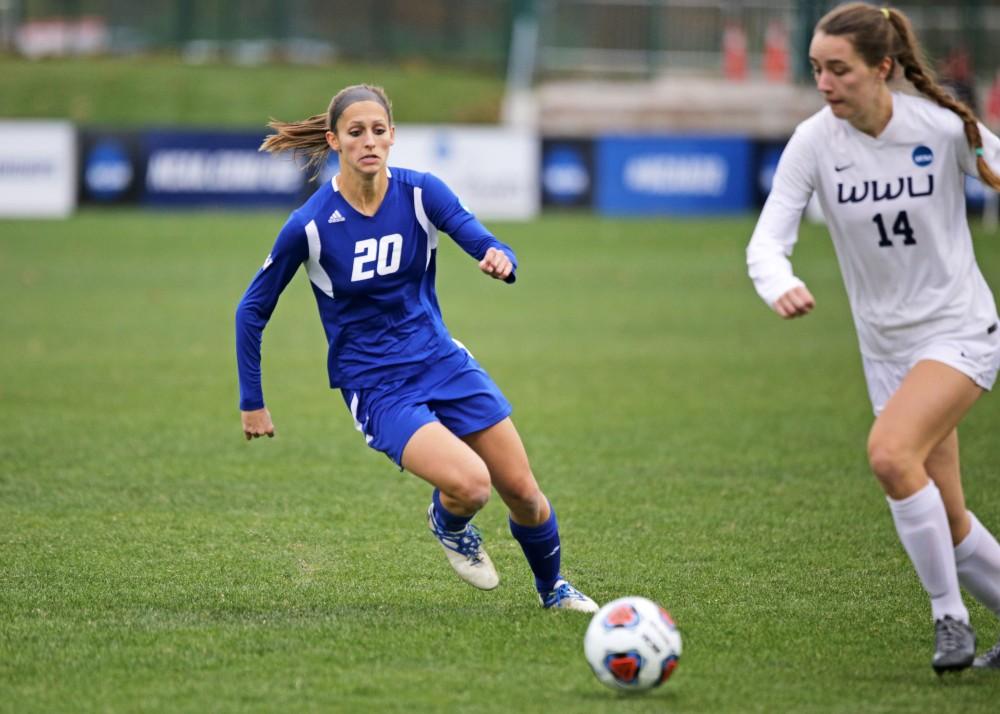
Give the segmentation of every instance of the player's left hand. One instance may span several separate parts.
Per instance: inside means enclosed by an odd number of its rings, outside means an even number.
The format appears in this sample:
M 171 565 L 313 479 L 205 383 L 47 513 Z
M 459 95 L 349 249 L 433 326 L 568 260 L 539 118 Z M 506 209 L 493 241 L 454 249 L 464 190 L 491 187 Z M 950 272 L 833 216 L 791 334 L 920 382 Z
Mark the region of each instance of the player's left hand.
M 509 277 L 513 269 L 513 265 L 507 254 L 497 248 L 491 247 L 487 251 L 483 259 L 479 262 L 479 266 L 482 272 L 496 279 L 503 280 Z

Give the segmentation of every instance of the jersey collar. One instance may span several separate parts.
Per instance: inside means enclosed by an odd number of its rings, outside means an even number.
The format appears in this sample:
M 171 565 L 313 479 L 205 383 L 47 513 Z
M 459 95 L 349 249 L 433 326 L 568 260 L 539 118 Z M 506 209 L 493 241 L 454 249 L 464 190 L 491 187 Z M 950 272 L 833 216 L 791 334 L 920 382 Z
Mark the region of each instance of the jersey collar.
M 335 174 L 331 179 L 331 185 L 332 189 L 335 193 L 339 193 L 339 188 L 337 178 L 340 174 Z M 387 165 L 386 170 L 386 176 L 391 179 L 392 177 L 391 170 Z

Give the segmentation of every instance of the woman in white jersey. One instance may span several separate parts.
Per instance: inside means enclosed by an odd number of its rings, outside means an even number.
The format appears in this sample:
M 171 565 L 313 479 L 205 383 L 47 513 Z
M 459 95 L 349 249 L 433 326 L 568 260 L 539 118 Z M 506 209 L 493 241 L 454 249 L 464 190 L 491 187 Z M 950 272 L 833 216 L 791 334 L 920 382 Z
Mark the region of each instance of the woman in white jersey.
M 809 54 L 817 86 L 829 105 L 798 126 L 782 155 L 770 193 L 747 250 L 749 272 L 758 293 L 783 319 L 805 316 L 816 301 L 789 263 L 803 209 L 814 192 L 818 195 L 838 257 L 858 335 L 868 388 L 876 417 L 868 439 L 868 461 L 887 497 L 898 534 L 930 598 L 937 637 L 932 665 L 938 673 L 969 666 L 1000 668 L 1000 645 L 975 659 L 976 641 L 960 591 L 960 585 L 1000 617 L 1000 544 L 966 507 L 960 477 L 957 425 L 981 394 L 993 386 L 1000 364 L 1000 332 L 995 301 L 976 263 L 965 212 L 964 175 L 971 175 L 1000 190 L 1000 181 L 991 166 L 1000 167 L 1000 140 L 978 123 L 970 109 L 952 99 L 932 80 L 907 17 L 897 10 L 852 3 L 838 7 L 818 22 Z M 901 95 L 887 86 L 897 67 L 922 96 Z

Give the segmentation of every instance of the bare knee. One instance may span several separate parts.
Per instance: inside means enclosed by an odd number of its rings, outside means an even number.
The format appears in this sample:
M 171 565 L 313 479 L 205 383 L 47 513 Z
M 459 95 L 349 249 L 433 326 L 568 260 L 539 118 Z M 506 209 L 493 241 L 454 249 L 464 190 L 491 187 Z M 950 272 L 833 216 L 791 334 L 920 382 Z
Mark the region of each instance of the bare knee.
M 873 472 L 887 495 L 897 499 L 905 498 L 918 490 L 926 480 L 919 477 L 921 472 L 919 460 L 913 450 L 900 440 L 892 437 L 872 433 L 868 443 L 868 461 Z
M 449 487 L 439 487 L 445 501 L 445 507 L 458 505 L 457 511 L 467 513 L 475 513 L 482 509 L 487 503 L 491 494 L 491 483 L 488 471 L 484 463 L 471 461 L 456 468 L 447 480 Z

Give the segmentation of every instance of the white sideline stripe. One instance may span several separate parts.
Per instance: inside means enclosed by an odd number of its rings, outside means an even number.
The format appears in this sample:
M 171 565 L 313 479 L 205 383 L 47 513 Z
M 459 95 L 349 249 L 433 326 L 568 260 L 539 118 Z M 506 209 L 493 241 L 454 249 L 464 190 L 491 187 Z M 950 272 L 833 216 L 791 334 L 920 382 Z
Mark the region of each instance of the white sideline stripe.
M 353 393 L 351 401 L 350 408 L 355 427 L 365 437 L 366 443 L 370 444 L 373 439 L 373 437 L 364 432 L 363 426 L 358 419 L 357 412 L 359 401 L 357 393 Z
M 425 269 L 429 266 L 432 251 L 438 247 L 438 235 L 437 228 L 429 220 L 425 212 L 422 201 L 422 187 L 414 187 L 414 204 L 415 214 L 418 222 L 427 235 L 427 254 L 426 258 Z
M 306 263 L 307 274 L 311 282 L 320 290 L 331 298 L 334 297 L 331 279 L 319 262 L 321 251 L 321 244 L 318 229 L 314 219 L 305 226 L 309 251 L 309 257 Z

